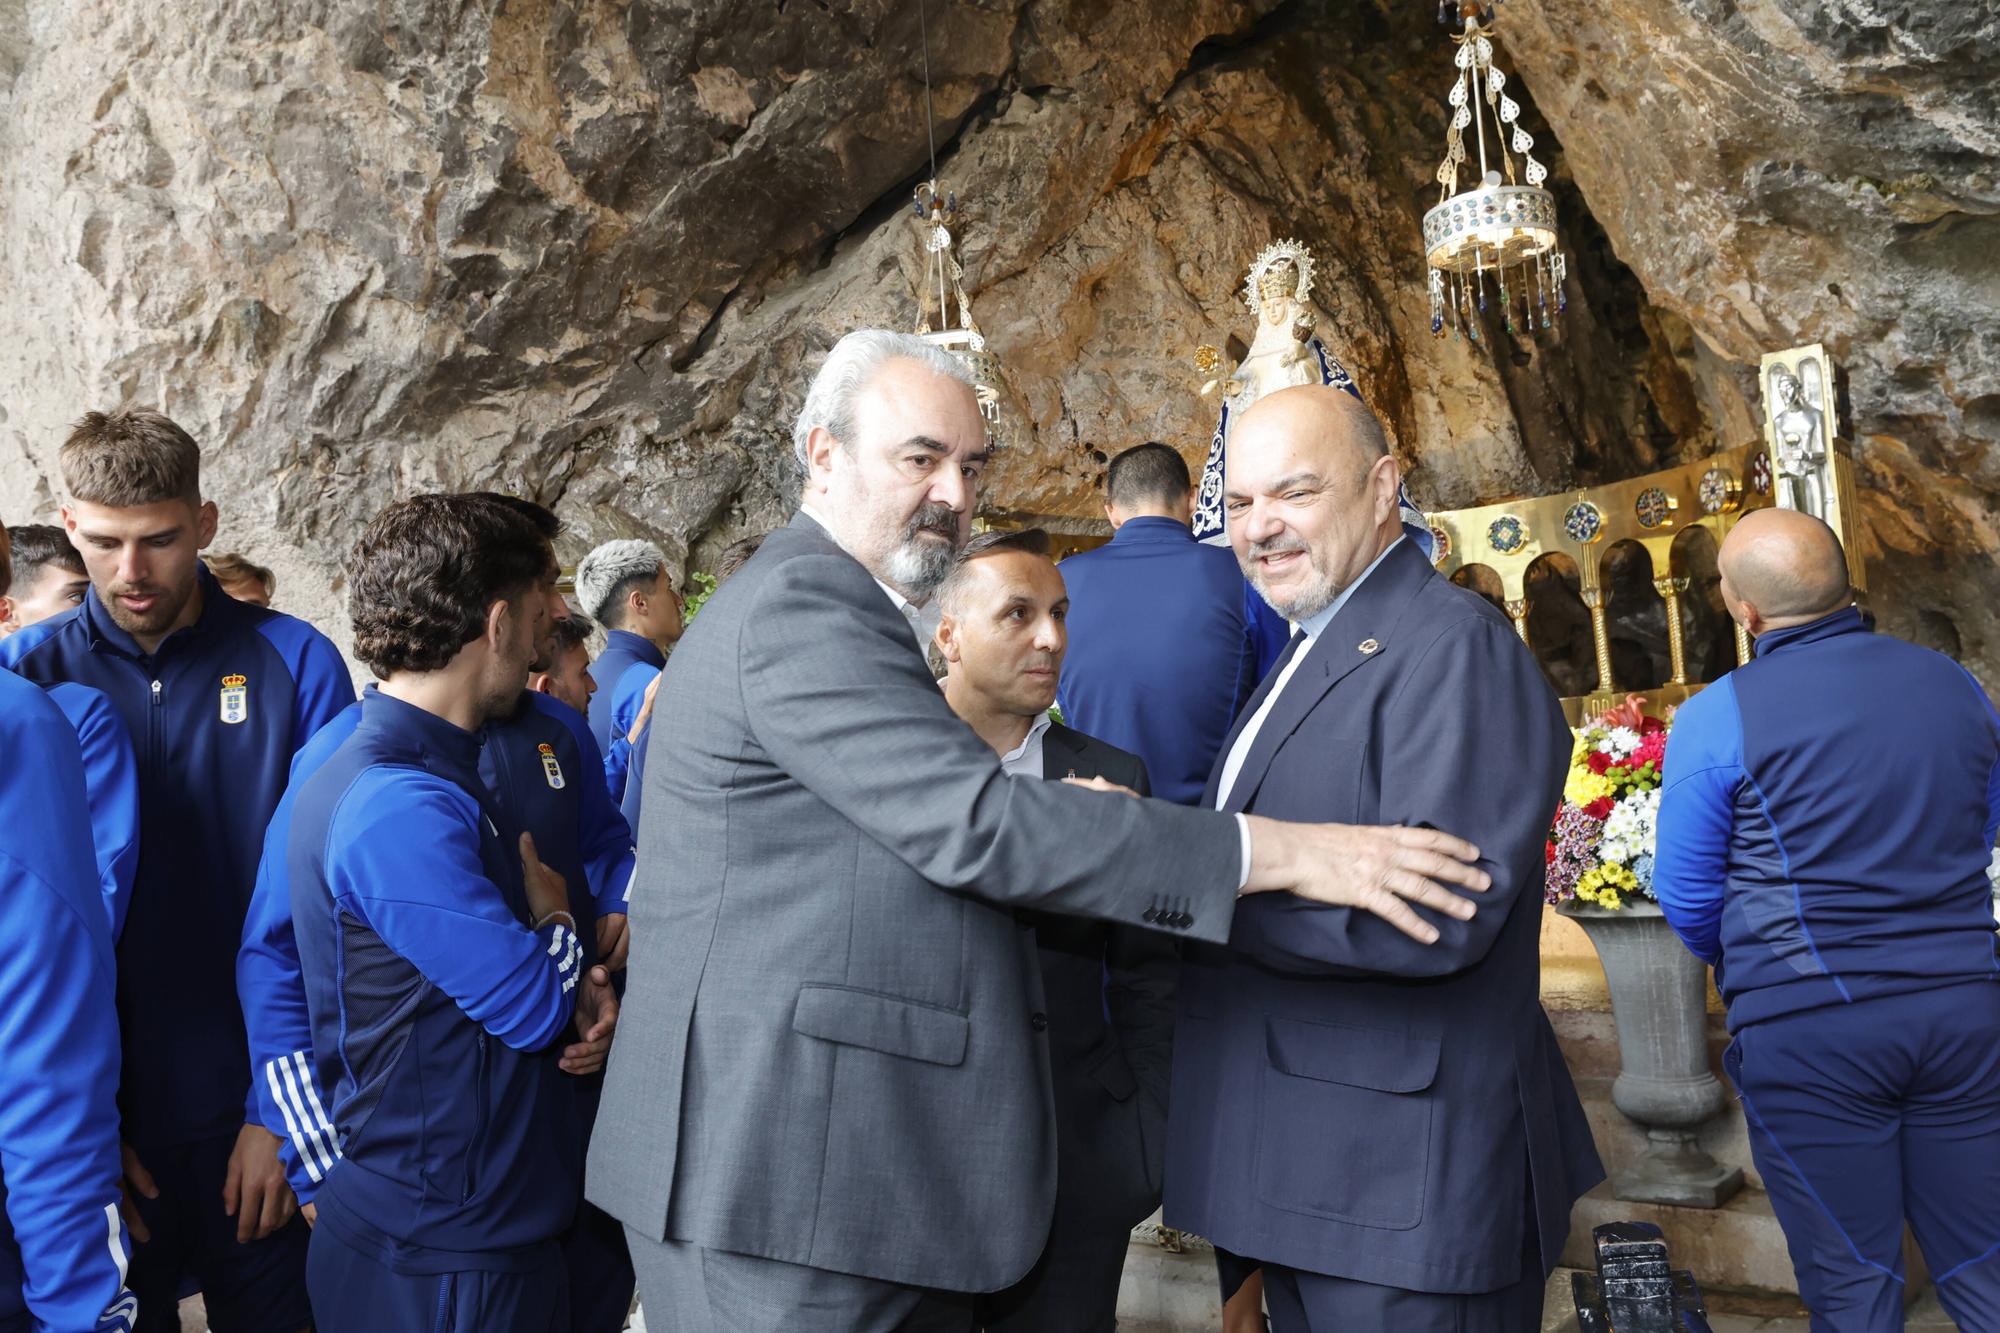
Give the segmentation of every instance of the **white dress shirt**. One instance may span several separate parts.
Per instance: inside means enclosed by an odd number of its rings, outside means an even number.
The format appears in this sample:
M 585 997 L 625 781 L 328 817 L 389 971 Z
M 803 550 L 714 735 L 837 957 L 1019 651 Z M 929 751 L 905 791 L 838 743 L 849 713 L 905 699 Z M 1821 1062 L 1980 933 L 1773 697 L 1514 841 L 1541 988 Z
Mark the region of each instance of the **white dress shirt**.
M 1289 659 L 1255 713 L 1238 736 L 1227 757 L 1217 791 L 1216 806 L 1218 810 L 1226 808 L 1233 787 L 1261 728 L 1275 704 L 1318 637 L 1323 632 L 1354 592 L 1404 538 L 1398 537 L 1351 583 L 1339 592 L 1324 609 L 1294 626 L 1306 636 L 1290 654 Z
M 1000 758 L 1002 770 L 1011 776 L 1041 778 L 1045 776 L 1043 745 L 1043 738 L 1053 719 L 1045 712 L 1037 716 L 1020 744 Z

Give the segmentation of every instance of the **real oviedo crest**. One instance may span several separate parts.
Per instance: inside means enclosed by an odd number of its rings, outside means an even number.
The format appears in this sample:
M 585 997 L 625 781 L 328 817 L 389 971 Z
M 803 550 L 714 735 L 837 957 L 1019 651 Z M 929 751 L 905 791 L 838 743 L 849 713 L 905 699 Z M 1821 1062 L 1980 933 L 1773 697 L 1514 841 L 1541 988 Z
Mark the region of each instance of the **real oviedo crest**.
M 220 720 L 226 724 L 240 724 L 247 719 L 247 677 L 241 674 L 232 674 L 222 677 L 219 707 Z
M 538 745 L 538 749 L 547 784 L 551 789 L 560 790 L 566 786 L 566 782 L 552 746 L 545 742 Z

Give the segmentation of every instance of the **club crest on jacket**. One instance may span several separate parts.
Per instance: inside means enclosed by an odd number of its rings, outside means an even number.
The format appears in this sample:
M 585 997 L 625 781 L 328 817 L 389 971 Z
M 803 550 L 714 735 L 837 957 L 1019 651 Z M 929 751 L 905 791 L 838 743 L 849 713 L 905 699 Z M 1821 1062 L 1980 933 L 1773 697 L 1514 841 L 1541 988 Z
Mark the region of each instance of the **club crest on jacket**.
M 241 674 L 230 674 L 222 677 L 219 704 L 219 719 L 226 724 L 242 724 L 247 718 L 247 677 Z
M 537 745 L 545 777 L 548 785 L 551 789 L 560 790 L 566 786 L 566 781 L 551 744 L 544 742 Z

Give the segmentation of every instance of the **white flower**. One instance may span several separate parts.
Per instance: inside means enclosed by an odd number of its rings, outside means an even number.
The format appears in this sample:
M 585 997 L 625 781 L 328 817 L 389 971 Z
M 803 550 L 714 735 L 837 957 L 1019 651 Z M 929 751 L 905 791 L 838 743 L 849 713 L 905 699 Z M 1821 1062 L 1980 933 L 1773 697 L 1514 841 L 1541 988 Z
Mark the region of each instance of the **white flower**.
M 1627 866 L 1640 855 L 1651 854 L 1655 851 L 1659 790 L 1653 790 L 1628 794 L 1617 802 L 1605 822 L 1597 853 L 1601 861 Z

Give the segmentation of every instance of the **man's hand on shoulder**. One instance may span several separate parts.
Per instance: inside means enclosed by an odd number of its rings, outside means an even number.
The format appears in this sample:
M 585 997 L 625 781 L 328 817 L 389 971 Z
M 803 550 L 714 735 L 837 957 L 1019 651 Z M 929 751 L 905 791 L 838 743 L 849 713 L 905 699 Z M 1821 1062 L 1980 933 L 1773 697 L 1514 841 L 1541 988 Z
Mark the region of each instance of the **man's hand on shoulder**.
M 1284 890 L 1311 901 L 1366 910 L 1423 944 L 1435 943 L 1439 932 L 1412 909 L 1414 903 L 1461 920 L 1470 919 L 1477 908 L 1465 893 L 1483 893 L 1491 884 L 1490 876 L 1476 866 L 1480 853 L 1477 847 L 1442 831 L 1422 828 L 1294 824 L 1251 816 L 1252 867 L 1244 893 Z

